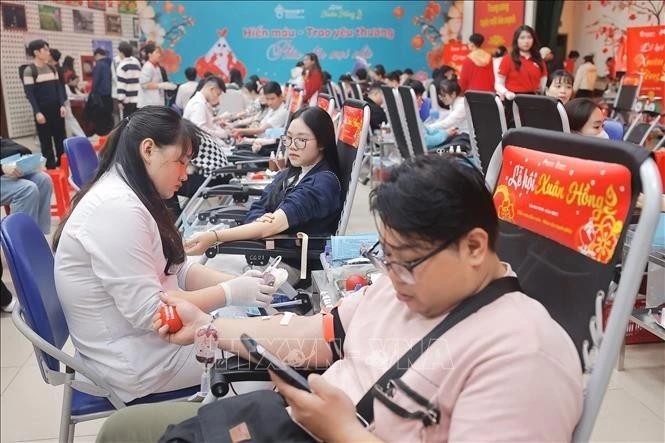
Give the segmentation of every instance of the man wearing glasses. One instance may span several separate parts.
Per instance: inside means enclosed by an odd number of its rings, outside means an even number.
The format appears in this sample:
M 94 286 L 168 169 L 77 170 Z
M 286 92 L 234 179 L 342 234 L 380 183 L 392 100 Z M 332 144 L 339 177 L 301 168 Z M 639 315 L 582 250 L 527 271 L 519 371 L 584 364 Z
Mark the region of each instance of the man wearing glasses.
M 481 174 L 467 162 L 449 155 L 411 158 L 393 170 L 388 180 L 375 189 L 370 196 L 370 207 L 377 220 L 380 243 L 364 254 L 387 275 L 361 293 L 345 298 L 331 313 L 292 318 L 289 327 L 279 326 L 280 319 L 219 319 L 214 322 L 220 331 L 219 347 L 248 358 L 239 343 L 240 334 L 246 332 L 283 359 L 287 357 L 289 340 L 300 339 L 304 367 L 328 367 L 323 376 L 311 375 L 308 380 L 312 393 L 297 389 L 272 375 L 278 389 L 290 405 L 293 419 L 324 441 L 569 441 L 581 413 L 583 397 L 582 370 L 576 350 L 567 333 L 551 318 L 543 306 L 519 291 L 506 293 L 443 333 L 391 386 L 396 389 L 381 392 L 373 401 L 374 419 L 372 427 L 364 427 L 356 417 L 354 405 L 403 354 L 442 321 L 458 304 L 473 297 L 495 280 L 515 275 L 508 264 L 501 262 L 493 249 L 498 229 L 497 214 Z M 167 425 L 152 419 L 152 434 L 134 434 L 132 430 L 146 432 L 145 417 L 162 415 L 157 409 L 175 410 L 172 404 L 125 409 L 107 421 L 100 436 L 127 440 L 157 436 Z M 195 329 L 210 322 L 210 317 L 186 302 L 169 299 L 167 303 L 176 305 L 186 327 L 173 334 L 156 320 L 160 334 L 173 342 L 191 344 Z M 182 419 L 196 415 L 194 406 L 182 406 Z

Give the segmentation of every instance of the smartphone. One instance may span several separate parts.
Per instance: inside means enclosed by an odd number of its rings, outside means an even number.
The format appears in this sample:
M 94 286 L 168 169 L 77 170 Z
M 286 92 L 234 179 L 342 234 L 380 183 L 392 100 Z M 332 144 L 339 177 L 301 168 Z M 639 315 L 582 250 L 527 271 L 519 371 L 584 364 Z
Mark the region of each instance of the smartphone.
M 311 392 L 307 380 L 294 369 L 285 363 L 246 334 L 242 334 L 240 338 L 243 345 L 249 353 L 252 358 L 257 361 L 263 359 L 269 362 L 269 369 L 285 381 L 296 388 Z

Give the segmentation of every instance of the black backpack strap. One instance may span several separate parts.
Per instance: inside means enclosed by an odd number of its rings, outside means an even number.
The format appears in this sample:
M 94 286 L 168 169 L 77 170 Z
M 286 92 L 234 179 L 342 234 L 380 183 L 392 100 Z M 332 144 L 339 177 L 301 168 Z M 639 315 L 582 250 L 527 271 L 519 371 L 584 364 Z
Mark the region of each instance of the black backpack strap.
M 483 307 L 493 302 L 505 294 L 522 290 L 516 277 L 504 277 L 494 280 L 478 293 L 464 300 L 455 308 L 435 327 L 424 337 L 410 349 L 389 369 L 384 373 L 371 389 L 363 396 L 356 406 L 357 413 L 363 417 L 368 424 L 372 423 L 374 419 L 373 403 L 375 392 L 374 386 L 378 386 L 382 389 L 387 389 L 390 380 L 401 378 L 415 361 L 444 333 Z

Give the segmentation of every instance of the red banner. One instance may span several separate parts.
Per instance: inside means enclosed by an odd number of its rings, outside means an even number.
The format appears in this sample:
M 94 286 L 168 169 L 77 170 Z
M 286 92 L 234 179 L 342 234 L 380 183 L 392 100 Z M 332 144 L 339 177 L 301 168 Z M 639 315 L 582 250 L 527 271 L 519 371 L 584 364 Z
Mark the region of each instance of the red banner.
M 607 263 L 614 255 L 629 207 L 631 196 L 631 175 L 628 169 L 622 165 L 567 157 L 508 145 L 503 154 L 503 163 L 494 197 L 494 201 L 500 219 L 527 229 L 576 251 L 598 262 Z
M 343 117 L 339 136 L 339 140 L 352 146 L 357 149 L 359 147 L 360 135 L 362 130 L 364 113 L 363 109 L 347 106 L 345 106 L 343 110 Z
M 485 43 L 484 48 L 491 53 L 499 46 L 503 45 L 510 50 L 513 34 L 516 28 L 524 23 L 525 9 L 525 0 L 499 1 L 476 0 L 474 3 L 474 22 L 473 27 L 474 33 L 481 33 L 485 38 Z
M 627 70 L 631 73 L 641 73 L 643 77 L 640 95 L 647 96 L 651 101 L 656 97 L 662 97 L 663 91 L 663 85 L 665 81 L 665 26 L 648 26 L 644 27 L 635 27 L 627 29 Z
M 461 72 L 462 64 L 469 52 L 468 46 L 464 43 L 455 41 L 451 41 L 444 45 L 443 54 L 443 64 L 451 66 L 455 69 L 457 73 Z

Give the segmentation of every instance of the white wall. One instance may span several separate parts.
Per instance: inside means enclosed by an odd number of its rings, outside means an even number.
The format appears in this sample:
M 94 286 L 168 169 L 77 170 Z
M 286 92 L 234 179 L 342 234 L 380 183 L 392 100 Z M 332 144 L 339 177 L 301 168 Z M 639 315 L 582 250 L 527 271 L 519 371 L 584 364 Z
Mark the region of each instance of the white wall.
M 27 32 L 2 30 L 0 34 L 0 42 L 2 49 L 0 56 L 0 75 L 2 76 L 3 104 L 7 121 L 9 137 L 18 137 L 35 134 L 34 119 L 30 105 L 24 93 L 23 87 L 18 75 L 18 66 L 29 62 L 24 50 L 27 41 L 38 38 L 42 38 L 49 42 L 50 46 L 60 50 L 62 54 L 61 62 L 67 54 L 75 58 L 75 69 L 78 75 L 82 76 L 80 61 L 80 55 L 92 55 L 92 39 L 112 40 L 114 52 L 116 55 L 118 43 L 122 40 L 135 40 L 133 33 L 133 15 L 121 14 L 122 22 L 122 36 L 106 35 L 104 13 L 117 14 L 117 9 L 108 7 L 106 11 L 95 10 L 87 8 L 87 2 L 82 6 L 73 7 L 52 2 L 14 1 L 15 4 L 23 4 L 26 10 Z M 62 32 L 40 30 L 38 4 L 47 4 L 61 8 Z M 94 15 L 94 34 L 73 33 L 73 9 L 92 11 Z M 2 24 L 0 15 L 0 28 Z
M 624 35 L 627 27 L 656 25 L 658 20 L 655 15 L 646 13 L 652 2 L 658 6 L 663 1 L 637 1 L 633 2 L 623 1 L 595 1 L 565 1 L 559 33 L 568 35 L 568 51 L 575 49 L 580 52 L 581 56 L 593 53 L 596 57 L 596 64 L 601 65 L 607 57 L 613 56 L 620 37 Z M 665 24 L 665 11 L 660 13 L 660 24 Z

